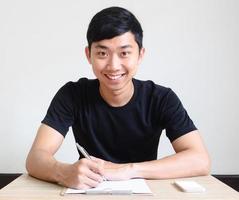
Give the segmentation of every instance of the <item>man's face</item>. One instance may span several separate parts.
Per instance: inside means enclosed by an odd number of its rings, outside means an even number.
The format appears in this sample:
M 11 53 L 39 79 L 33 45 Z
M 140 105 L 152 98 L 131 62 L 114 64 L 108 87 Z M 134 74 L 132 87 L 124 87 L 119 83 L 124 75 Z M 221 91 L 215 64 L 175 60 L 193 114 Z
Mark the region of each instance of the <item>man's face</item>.
M 111 39 L 107 39 L 92 43 L 90 52 L 88 47 L 86 47 L 86 52 L 87 58 L 89 62 L 92 66 L 94 74 L 99 80 L 101 89 L 113 90 L 119 90 L 123 89 L 128 86 L 136 72 L 139 65 L 143 57 L 144 53 L 144 47 L 139 52 L 139 47 L 135 40 L 134 36 L 130 31 L 115 37 Z

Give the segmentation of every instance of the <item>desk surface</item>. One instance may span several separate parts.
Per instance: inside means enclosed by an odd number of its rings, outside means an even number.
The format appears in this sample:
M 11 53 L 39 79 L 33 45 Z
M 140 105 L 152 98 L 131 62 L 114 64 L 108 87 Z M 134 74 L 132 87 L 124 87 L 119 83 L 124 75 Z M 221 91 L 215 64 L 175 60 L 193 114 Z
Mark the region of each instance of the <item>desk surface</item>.
M 22 199 L 27 200 L 31 200 L 35 199 L 44 200 L 44 199 L 51 200 L 57 200 L 62 199 L 66 200 L 75 199 L 91 200 L 95 199 L 100 200 L 114 199 L 125 200 L 129 199 L 132 200 L 138 200 L 145 199 L 149 200 L 166 199 L 239 199 L 239 193 L 220 181 L 215 178 L 211 176 L 207 176 L 188 178 L 184 178 L 180 180 L 186 180 L 190 179 L 197 182 L 206 188 L 206 192 L 198 194 L 194 193 L 185 193 L 180 191 L 173 183 L 174 181 L 180 179 L 158 180 L 148 180 L 146 181 L 149 186 L 154 194 L 153 196 L 127 195 L 97 195 L 73 194 L 68 194 L 64 196 L 60 196 L 60 192 L 64 188 L 58 185 L 46 182 L 36 179 L 31 177 L 26 174 L 23 174 L 4 188 L 0 190 L 0 200 L 18 200 Z

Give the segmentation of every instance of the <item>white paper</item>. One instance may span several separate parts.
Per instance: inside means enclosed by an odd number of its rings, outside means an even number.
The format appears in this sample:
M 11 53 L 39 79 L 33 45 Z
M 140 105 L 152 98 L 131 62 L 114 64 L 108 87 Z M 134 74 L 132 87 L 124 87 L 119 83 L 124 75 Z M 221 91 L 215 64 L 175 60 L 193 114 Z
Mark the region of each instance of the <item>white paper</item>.
M 115 181 L 104 181 L 97 186 L 96 188 L 92 188 L 87 190 L 80 190 L 68 188 L 65 190 L 65 194 L 88 193 L 86 192 L 89 191 L 99 191 L 99 193 L 103 191 L 109 190 L 116 191 L 127 191 L 131 190 L 133 194 L 147 194 L 152 195 L 152 193 L 150 189 L 146 183 L 144 179 L 129 179 L 131 180 Z

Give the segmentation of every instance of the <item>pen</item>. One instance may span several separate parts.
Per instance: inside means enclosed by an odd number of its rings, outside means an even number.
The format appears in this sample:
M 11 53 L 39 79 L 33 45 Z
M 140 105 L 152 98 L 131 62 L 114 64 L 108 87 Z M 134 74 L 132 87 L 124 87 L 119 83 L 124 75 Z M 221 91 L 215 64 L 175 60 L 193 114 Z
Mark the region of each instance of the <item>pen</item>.
M 85 158 L 92 160 L 90 156 L 86 150 L 80 145 L 77 143 L 76 144 L 76 145 L 79 151 L 83 154 Z
M 76 145 L 79 151 L 83 154 L 85 158 L 92 160 L 92 159 L 89 154 L 82 146 L 77 143 L 76 144 Z M 105 182 L 107 180 L 104 176 L 103 179 Z

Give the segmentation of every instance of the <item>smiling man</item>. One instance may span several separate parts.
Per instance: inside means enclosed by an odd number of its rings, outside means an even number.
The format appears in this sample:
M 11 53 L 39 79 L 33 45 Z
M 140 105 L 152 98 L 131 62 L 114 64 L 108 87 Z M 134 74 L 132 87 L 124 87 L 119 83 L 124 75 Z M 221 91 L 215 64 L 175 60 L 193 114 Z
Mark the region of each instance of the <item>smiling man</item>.
M 86 47 L 86 52 L 87 58 L 89 62 L 92 66 L 94 73 L 98 79 L 100 83 L 100 94 L 109 105 L 119 107 L 117 106 L 122 106 L 129 102 L 134 92 L 134 87 L 132 79 L 135 74 L 144 54 L 144 48 L 139 49 L 139 47 L 136 42 L 133 34 L 129 31 L 119 36 L 117 36 L 111 39 L 106 39 L 92 43 L 91 47 Z
M 210 159 L 199 133 L 176 94 L 171 89 L 158 85 L 151 81 L 144 81 L 133 79 L 144 56 L 145 49 L 142 44 L 143 32 L 140 24 L 133 14 L 124 8 L 116 7 L 110 7 L 101 11 L 94 16 L 89 25 L 87 35 L 88 45 L 85 49 L 86 56 L 97 79 L 90 80 L 86 78 L 81 78 L 76 82 L 69 82 L 60 89 L 53 99 L 43 120 L 28 156 L 26 163 L 26 167 L 30 175 L 48 181 L 56 182 L 64 186 L 83 189 L 95 187 L 105 178 L 109 180 L 119 180 L 135 178 L 158 179 L 207 175 L 210 169 Z M 79 151 L 80 159 L 73 164 L 63 163 L 55 159 L 54 155 L 60 147 L 70 127 L 72 128 L 76 142 L 80 144 L 88 151 L 92 159 L 86 159 Z M 173 155 L 157 160 L 157 153 L 160 135 L 164 129 L 175 151 Z

